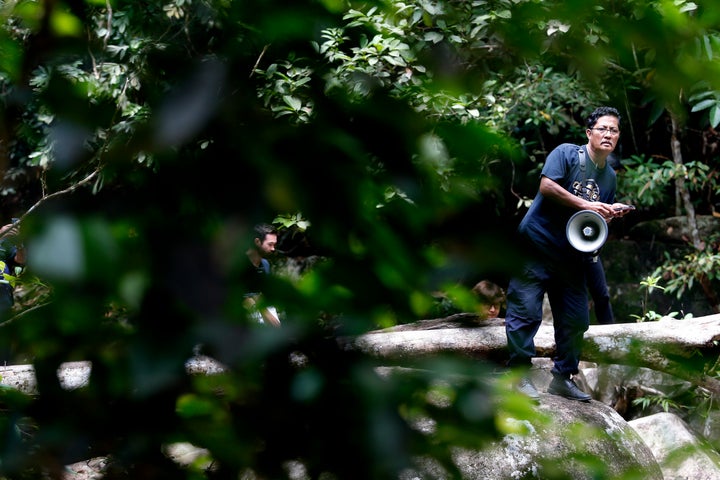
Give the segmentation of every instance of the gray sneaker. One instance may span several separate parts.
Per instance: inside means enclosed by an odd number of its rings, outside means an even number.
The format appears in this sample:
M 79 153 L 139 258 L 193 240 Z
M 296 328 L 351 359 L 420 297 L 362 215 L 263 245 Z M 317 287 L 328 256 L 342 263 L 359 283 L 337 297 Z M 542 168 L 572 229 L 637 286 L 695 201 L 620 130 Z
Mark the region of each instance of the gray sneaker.
M 538 403 L 540 399 L 540 396 L 538 392 L 531 379 L 527 377 L 522 377 L 518 383 L 516 387 L 517 391 L 521 393 L 529 398 L 534 402 Z

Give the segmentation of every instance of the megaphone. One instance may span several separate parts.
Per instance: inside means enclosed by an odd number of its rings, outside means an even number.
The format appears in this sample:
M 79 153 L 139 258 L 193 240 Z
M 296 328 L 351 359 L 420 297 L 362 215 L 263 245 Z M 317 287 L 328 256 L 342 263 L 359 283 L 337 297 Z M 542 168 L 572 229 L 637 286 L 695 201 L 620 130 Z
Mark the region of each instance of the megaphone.
M 591 210 L 581 210 L 572 215 L 567 224 L 566 229 L 566 236 L 571 246 L 580 252 L 589 253 L 599 250 L 606 241 L 608 234 L 608 227 L 607 223 L 601 215 Z

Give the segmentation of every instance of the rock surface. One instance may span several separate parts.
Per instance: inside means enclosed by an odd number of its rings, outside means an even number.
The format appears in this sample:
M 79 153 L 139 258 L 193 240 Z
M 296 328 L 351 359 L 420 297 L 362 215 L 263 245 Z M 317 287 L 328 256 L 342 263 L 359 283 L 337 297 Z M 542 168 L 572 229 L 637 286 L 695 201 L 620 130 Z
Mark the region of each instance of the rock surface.
M 709 445 L 698 440 L 687 424 L 674 414 L 662 412 L 628 422 L 642 437 L 655 456 L 663 473 L 664 480 L 720 480 L 720 454 Z
M 594 400 L 588 403 L 576 402 L 545 393 L 550 376 L 548 359 L 534 359 L 533 379 L 541 393 L 541 401 L 534 409 L 537 414 L 527 418 L 504 418 L 505 423 L 517 425 L 524 433 L 511 433 L 492 444 L 479 446 L 475 449 L 454 447 L 452 459 L 464 479 L 500 480 L 522 478 L 558 478 L 557 473 L 562 472 L 563 477 L 581 480 L 600 478 L 607 479 L 642 478 L 646 480 L 670 480 L 681 479 L 720 480 L 720 455 L 696 436 L 682 420 L 670 414 L 659 414 L 628 422 L 606 403 Z M 65 480 L 91 480 L 100 478 L 107 459 L 95 458 L 67 466 Z M 64 387 L 70 389 L 83 387 L 91 372 L 90 363 L 75 362 L 62 365 L 58 372 Z M 31 366 L 4 367 L 1 382 L 34 394 L 36 389 L 32 383 L 34 373 Z M 449 477 L 432 458 L 418 458 L 415 470 L 404 472 L 402 479 L 438 479 Z M 210 374 L 222 371 L 224 367 L 208 357 L 196 357 L 186 365 L 189 374 Z M 433 420 L 416 425 L 425 434 L 433 436 Z M 166 453 L 180 464 L 184 461 L 171 447 Z M 578 383 L 587 385 L 583 376 Z M 193 451 L 203 451 L 190 446 Z
M 540 417 L 545 416 L 551 420 L 546 424 L 533 420 L 525 420 L 529 431 L 526 435 L 510 434 L 491 448 L 479 451 L 458 451 L 456 461 L 465 479 L 478 479 L 495 480 L 521 478 L 557 478 L 551 473 L 564 472 L 563 478 L 578 480 L 636 478 L 647 480 L 663 480 L 663 474 L 651 451 L 636 432 L 611 408 L 594 400 L 588 403 L 570 401 L 553 395 L 541 393 L 541 401 L 537 408 Z M 588 464 L 587 459 L 596 459 Z
M 540 393 L 541 399 L 530 418 L 504 418 L 505 422 L 516 425 L 521 433 L 511 433 L 488 446 L 476 449 L 456 448 L 453 454 L 453 461 L 465 480 L 489 480 L 571 478 L 577 480 L 641 478 L 645 480 L 664 480 L 662 472 L 652 452 L 637 432 L 611 407 L 595 400 L 587 403 L 568 400 L 558 396 L 545 393 L 550 379 L 549 369 L 539 361 L 530 373 Z M 437 480 L 451 478 L 432 458 L 417 458 L 417 469 L 406 473 L 400 480 Z M 430 436 L 434 434 L 432 418 L 417 427 Z

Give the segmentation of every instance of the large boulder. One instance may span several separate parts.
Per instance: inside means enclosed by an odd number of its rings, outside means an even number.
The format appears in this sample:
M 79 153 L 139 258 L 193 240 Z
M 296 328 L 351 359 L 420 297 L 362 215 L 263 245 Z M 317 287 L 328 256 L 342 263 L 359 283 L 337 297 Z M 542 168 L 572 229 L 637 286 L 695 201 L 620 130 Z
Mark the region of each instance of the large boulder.
M 456 447 L 453 452 L 453 462 L 461 473 L 463 480 L 557 479 L 561 478 L 579 480 L 641 478 L 645 480 L 663 480 L 663 474 L 653 454 L 637 432 L 611 407 L 595 400 L 587 403 L 573 401 L 545 393 L 550 376 L 549 371 L 542 367 L 533 369 L 532 376 L 542 398 L 528 417 L 520 418 L 507 416 L 499 421 L 516 426 L 514 433 L 509 433 L 499 440 L 477 449 Z M 405 472 L 401 480 L 431 480 L 452 478 L 433 458 L 417 458 L 417 469 Z M 431 437 L 435 432 L 435 421 L 425 418 L 414 426 Z
M 665 480 L 720 480 L 720 455 L 710 445 L 699 439 L 683 420 L 671 413 L 663 412 L 633 420 L 629 423 L 645 440 L 653 452 L 662 470 Z
M 663 474 L 651 451 L 636 432 L 610 407 L 595 401 L 587 403 L 570 401 L 553 395 L 541 394 L 541 402 L 537 407 L 538 419 L 545 417 L 551 419 L 547 423 L 532 419 L 524 420 L 528 428 L 527 433 L 508 435 L 490 449 L 479 451 L 458 450 L 456 460 L 466 479 L 479 479 L 492 480 L 526 478 L 546 479 L 559 478 L 571 478 L 575 480 L 638 478 L 646 480 L 663 480 Z

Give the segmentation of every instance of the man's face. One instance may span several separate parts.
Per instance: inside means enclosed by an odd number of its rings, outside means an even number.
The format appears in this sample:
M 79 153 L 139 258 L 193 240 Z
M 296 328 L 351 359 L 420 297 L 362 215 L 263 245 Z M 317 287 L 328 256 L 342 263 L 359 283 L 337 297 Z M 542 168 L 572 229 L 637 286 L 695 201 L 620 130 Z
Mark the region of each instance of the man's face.
M 616 147 L 619 137 L 619 127 L 617 117 L 611 116 L 603 116 L 598 119 L 595 125 L 592 129 L 587 129 L 586 132 L 591 147 L 593 151 L 611 153 Z
M 259 239 L 255 239 L 255 242 L 261 255 L 264 257 L 268 256 L 274 252 L 277 242 L 277 235 L 273 234 L 267 234 L 261 243 Z

